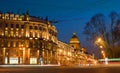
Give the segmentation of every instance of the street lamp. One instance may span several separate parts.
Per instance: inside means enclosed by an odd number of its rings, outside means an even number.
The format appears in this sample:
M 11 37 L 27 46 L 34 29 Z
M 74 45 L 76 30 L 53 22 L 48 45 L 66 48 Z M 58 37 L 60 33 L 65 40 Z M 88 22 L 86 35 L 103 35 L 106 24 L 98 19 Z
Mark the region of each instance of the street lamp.
M 99 37 L 98 39 L 97 39 L 98 44 L 99 43 L 103 40 Z
M 98 38 L 97 39 L 95 43 L 99 46 L 102 57 L 105 58 L 106 57 L 105 52 L 103 49 L 104 43 L 102 38 L 100 37 Z

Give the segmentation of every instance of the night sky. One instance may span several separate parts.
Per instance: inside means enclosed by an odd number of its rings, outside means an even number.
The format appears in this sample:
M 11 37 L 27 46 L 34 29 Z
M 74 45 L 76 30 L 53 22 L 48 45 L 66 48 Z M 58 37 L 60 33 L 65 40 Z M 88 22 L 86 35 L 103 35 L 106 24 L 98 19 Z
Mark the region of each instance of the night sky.
M 115 11 L 120 13 L 120 0 L 0 0 L 0 10 L 3 12 L 10 12 L 19 13 L 21 14 L 27 11 L 28 10 L 30 15 L 35 16 L 45 17 L 48 16 L 49 20 L 55 20 L 59 22 L 53 25 L 57 26 L 56 27 L 58 31 L 58 39 L 64 42 L 69 43 L 69 39 L 71 38 L 73 32 L 77 32 L 76 33 L 80 40 L 82 48 L 83 47 L 87 47 L 87 50 L 91 53 L 97 53 L 95 48 L 90 47 L 90 45 L 88 45 L 89 42 L 85 40 L 85 36 L 82 32 L 85 25 L 85 23 L 89 21 L 91 17 L 97 13 L 102 13 L 108 16 L 111 11 Z

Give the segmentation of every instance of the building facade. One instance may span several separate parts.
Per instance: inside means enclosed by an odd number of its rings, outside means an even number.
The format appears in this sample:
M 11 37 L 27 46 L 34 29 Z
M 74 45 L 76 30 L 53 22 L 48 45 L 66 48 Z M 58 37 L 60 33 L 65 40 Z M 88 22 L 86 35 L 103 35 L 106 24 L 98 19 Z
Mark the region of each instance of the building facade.
M 5 13 L 0 13 L 0 64 L 56 64 L 57 62 L 56 54 L 57 50 L 57 40 L 58 42 L 57 35 L 57 31 L 55 27 L 49 22 L 47 18 L 44 20 L 40 18 L 31 16 L 30 16 L 27 11 L 25 14 L 19 15 L 21 14 Z
M 0 64 L 42 64 L 59 64 L 66 65 L 79 64 L 83 64 L 87 63 L 88 59 L 93 59 L 93 57 L 85 53 L 84 49 L 81 49 L 79 40 L 75 33 L 73 35 L 71 39 L 69 44 L 67 44 L 58 40 L 57 37 L 58 32 L 57 31 L 55 27 L 49 22 L 47 17 L 44 19 L 38 17 L 30 16 L 27 11 L 25 14 L 17 14 L 11 13 L 7 12 L 9 13 L 0 13 Z
M 58 44 L 57 55 L 57 60 L 58 64 L 65 65 L 72 65 L 70 64 L 74 63 L 74 48 L 63 42 L 59 41 L 58 40 Z
M 69 44 L 59 41 L 58 41 L 57 56 L 57 60 L 58 64 L 65 65 L 76 65 L 89 64 L 94 62 L 94 57 L 92 55 L 84 53 L 86 52 L 86 49 L 85 48 L 81 48 L 80 46 L 80 42 L 77 36 L 76 37 L 76 33 L 73 33 L 73 35 L 70 39 Z
M 70 38 L 69 45 L 75 49 L 73 49 L 74 53 L 73 52 L 74 60 L 74 64 L 87 64 L 94 63 L 94 57 L 92 55 L 88 54 L 85 48 L 81 47 L 79 38 L 77 37 L 76 33 L 73 33 L 73 36 Z

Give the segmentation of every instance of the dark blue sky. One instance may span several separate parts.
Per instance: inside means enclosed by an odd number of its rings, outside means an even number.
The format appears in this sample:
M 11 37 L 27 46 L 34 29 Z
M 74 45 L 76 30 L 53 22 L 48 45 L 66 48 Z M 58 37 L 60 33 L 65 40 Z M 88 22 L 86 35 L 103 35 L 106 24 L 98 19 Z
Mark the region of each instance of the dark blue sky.
M 30 14 L 30 15 L 46 17 L 47 15 L 51 21 L 52 20 L 54 19 L 58 21 L 57 25 L 56 23 L 55 25 L 58 31 L 58 36 L 59 40 L 63 41 L 68 43 L 70 38 L 71 37 L 73 32 L 76 32 L 81 42 L 81 46 L 83 46 L 88 47 L 88 50 L 91 52 L 95 52 L 96 50 L 92 48 L 89 48 L 89 46 L 90 45 L 86 45 L 86 41 L 88 43 L 85 39 L 85 37 L 82 33 L 84 27 L 86 22 L 90 20 L 91 17 L 97 13 L 102 13 L 106 15 L 107 15 L 112 11 L 120 12 L 120 0 L 0 0 L 0 10 L 4 12 L 10 11 L 11 12 L 18 13 L 22 13 L 27 11 L 28 10 Z

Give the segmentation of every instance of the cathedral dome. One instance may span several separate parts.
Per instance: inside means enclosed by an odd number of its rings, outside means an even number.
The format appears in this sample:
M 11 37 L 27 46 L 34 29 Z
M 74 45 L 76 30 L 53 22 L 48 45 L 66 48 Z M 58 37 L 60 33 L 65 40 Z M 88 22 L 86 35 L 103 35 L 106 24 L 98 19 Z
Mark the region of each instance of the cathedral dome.
M 73 35 L 70 40 L 70 43 L 80 43 L 80 42 L 77 36 L 76 37 L 76 33 L 73 33 Z

